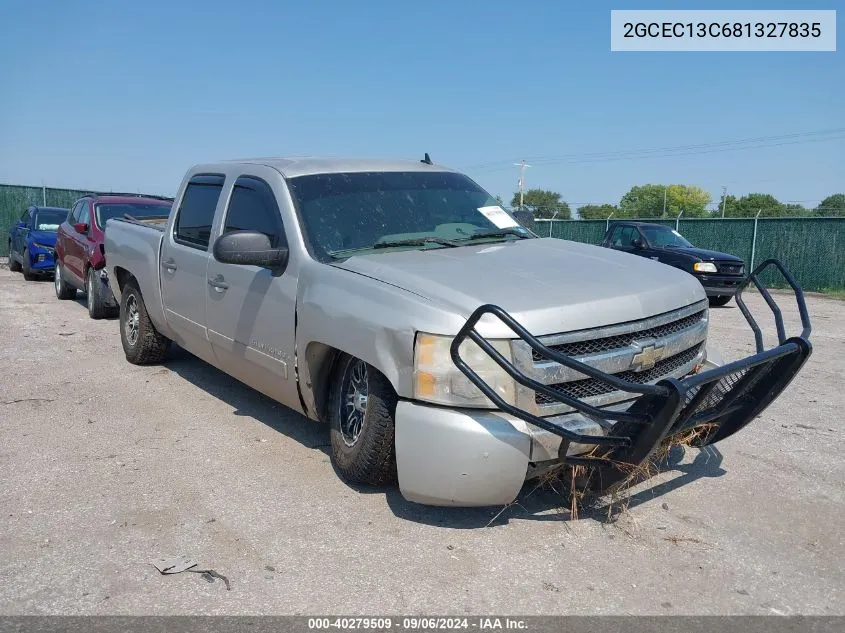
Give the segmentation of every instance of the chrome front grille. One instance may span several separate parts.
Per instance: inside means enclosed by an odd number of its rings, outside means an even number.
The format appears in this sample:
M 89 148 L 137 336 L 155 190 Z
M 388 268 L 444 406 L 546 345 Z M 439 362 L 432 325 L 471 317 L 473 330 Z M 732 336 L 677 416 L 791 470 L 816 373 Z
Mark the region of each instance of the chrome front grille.
M 645 338 L 661 338 L 687 329 L 701 322 L 706 316 L 706 310 L 702 310 L 692 315 L 674 321 L 637 332 L 630 333 L 550 346 L 553 350 L 575 357 L 628 347 L 637 340 Z M 532 350 L 533 361 L 542 361 L 543 357 Z
M 719 273 L 723 274 L 732 275 L 742 275 L 744 272 L 744 265 L 739 263 L 731 262 L 716 262 L 717 269 Z
M 614 375 L 624 380 L 640 384 L 646 384 L 658 381 L 676 370 L 689 364 L 697 358 L 704 344 L 700 343 L 692 348 L 657 362 L 652 369 L 640 372 L 626 371 Z M 550 385 L 555 389 L 565 395 L 579 399 L 583 399 L 612 392 L 613 387 L 601 381 L 591 378 L 587 379 Z M 555 402 L 544 394 L 535 393 L 535 401 L 541 405 Z
M 678 378 L 686 375 L 704 359 L 709 315 L 706 300 L 683 308 L 650 318 L 599 328 L 539 337 L 546 346 L 607 373 L 631 382 L 642 384 L 652 384 L 669 377 Z M 617 391 L 605 382 L 592 378 L 537 354 L 523 341 L 514 341 L 513 346 L 514 359 L 520 369 L 542 384 L 551 386 L 562 394 L 580 399 L 594 406 L 604 406 L 630 398 L 630 394 Z M 543 416 L 561 414 L 573 409 L 528 388 L 518 387 L 517 404 Z

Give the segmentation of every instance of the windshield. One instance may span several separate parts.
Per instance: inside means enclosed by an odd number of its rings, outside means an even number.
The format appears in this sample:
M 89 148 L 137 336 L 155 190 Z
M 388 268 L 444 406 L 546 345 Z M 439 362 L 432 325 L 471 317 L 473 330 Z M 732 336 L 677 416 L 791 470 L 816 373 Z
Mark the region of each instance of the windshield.
M 56 232 L 59 226 L 67 217 L 67 210 L 51 209 L 46 210 L 40 210 L 36 211 L 33 225 L 35 230 Z
M 143 218 L 160 216 L 167 216 L 170 210 L 171 204 L 160 204 L 137 202 L 139 203 L 105 203 L 96 205 L 95 210 L 97 225 L 102 228 L 109 219 L 116 218 L 121 218 L 127 215 L 140 219 Z
M 676 231 L 666 227 L 649 227 L 641 226 L 640 228 L 650 245 L 655 248 L 676 247 L 692 247 L 693 245 L 689 242 Z
M 497 201 L 466 176 L 450 172 L 378 172 L 319 174 L 292 178 L 288 182 L 302 221 L 305 234 L 314 256 L 323 261 L 349 256 L 354 252 L 383 252 L 377 245 L 413 240 L 396 248 L 443 248 L 450 242 L 459 242 L 471 239 L 474 234 L 500 231 L 511 232 L 510 238 L 505 234 L 491 235 L 484 238 L 499 241 L 515 237 L 532 237 Z

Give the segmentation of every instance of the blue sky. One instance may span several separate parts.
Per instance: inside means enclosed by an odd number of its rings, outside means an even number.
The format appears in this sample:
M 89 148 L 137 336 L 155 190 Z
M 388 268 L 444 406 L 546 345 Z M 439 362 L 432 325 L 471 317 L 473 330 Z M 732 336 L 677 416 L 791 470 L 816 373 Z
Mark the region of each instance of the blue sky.
M 249 156 L 326 155 L 420 158 L 427 150 L 436 162 L 465 170 L 488 190 L 509 200 L 517 184 L 517 168 L 509 164 L 522 158 L 568 156 L 794 134 L 845 127 L 845 61 L 841 41 L 837 53 L 634 53 L 610 52 L 610 8 L 732 8 L 733 3 L 597 2 L 428 0 L 424 2 L 338 0 L 222 2 L 4 0 L 0 5 L 0 65 L 4 89 L 0 102 L 0 182 L 174 193 L 185 169 L 192 163 Z M 692 155 L 537 165 L 527 171 L 527 186 L 555 189 L 571 202 L 614 202 L 633 185 L 651 182 L 697 184 L 718 197 L 724 184 L 734 193 L 769 191 L 784 201 L 815 203 L 830 193 L 845 190 L 845 140 Z M 744 2 L 741 8 L 802 8 L 802 2 Z M 845 9 L 845 2 L 814 2 L 813 9 Z

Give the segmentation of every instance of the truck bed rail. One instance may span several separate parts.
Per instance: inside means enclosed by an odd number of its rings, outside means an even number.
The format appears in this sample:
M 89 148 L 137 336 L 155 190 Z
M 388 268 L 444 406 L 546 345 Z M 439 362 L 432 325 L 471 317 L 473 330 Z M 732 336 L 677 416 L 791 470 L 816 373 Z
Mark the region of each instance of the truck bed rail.
M 501 410 L 562 438 L 558 460 L 570 464 L 593 464 L 609 461 L 637 466 L 647 460 L 666 438 L 697 427 L 705 430 L 693 441 L 697 447 L 715 443 L 739 431 L 759 415 L 790 383 L 813 351 L 809 339 L 811 326 L 802 289 L 779 260 L 770 259 L 763 262 L 743 280 L 735 296 L 736 302 L 754 334 L 757 352 L 749 357 L 681 379 L 664 379 L 653 385 L 629 382 L 596 369 L 546 346 L 500 307 L 489 304 L 479 306 L 467 320 L 451 344 L 451 358 L 460 371 Z M 597 408 L 552 387 L 541 384 L 525 374 L 493 347 L 475 328 L 484 315 L 491 315 L 500 320 L 544 359 L 553 361 L 603 382 L 636 398 L 626 411 Z M 486 383 L 460 356 L 460 345 L 467 339 L 472 340 L 518 383 L 593 418 L 613 423 L 608 435 L 601 436 L 576 433 L 507 402 Z M 787 339 L 781 310 L 760 280 L 760 273 L 772 267 L 779 270 L 794 293 L 802 325 L 802 334 Z M 779 345 L 768 350 L 764 348 L 761 330 L 741 296 L 751 282 L 755 286 L 774 315 Z M 601 447 L 589 457 L 566 456 L 570 442 Z M 620 478 L 609 473 L 602 481 L 602 488 L 607 488 Z

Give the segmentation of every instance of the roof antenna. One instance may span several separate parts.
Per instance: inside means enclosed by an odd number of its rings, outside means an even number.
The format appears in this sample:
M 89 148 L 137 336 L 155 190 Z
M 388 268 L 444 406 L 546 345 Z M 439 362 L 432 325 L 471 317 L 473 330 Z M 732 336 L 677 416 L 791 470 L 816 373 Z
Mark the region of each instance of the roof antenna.
M 425 164 L 431 165 L 433 164 L 428 153 L 426 152 L 423 159 L 419 162 L 421 162 Z

